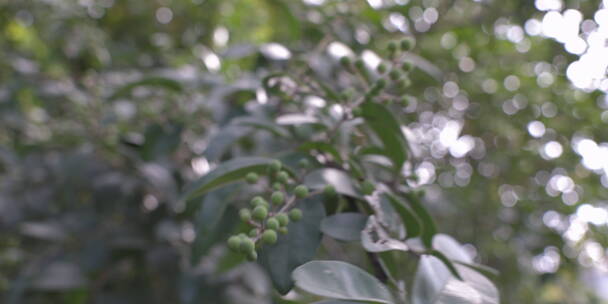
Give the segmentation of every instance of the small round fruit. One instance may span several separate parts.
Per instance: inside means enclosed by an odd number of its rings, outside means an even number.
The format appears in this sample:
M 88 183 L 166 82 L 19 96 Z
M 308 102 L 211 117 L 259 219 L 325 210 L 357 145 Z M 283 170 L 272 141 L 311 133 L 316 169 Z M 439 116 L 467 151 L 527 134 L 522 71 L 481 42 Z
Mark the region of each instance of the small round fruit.
M 375 190 L 375 186 L 371 182 L 366 180 L 361 185 L 361 190 L 364 195 L 371 195 L 374 191 Z
M 289 223 L 289 219 L 288 215 L 284 213 L 281 213 L 276 215 L 276 219 L 277 219 L 280 225 L 281 226 L 283 227 L 288 225 Z
M 302 217 L 303 215 L 301 210 L 297 208 L 293 208 L 289 213 L 289 218 L 294 221 L 299 221 Z
M 268 209 L 264 206 L 258 206 L 253 209 L 253 213 L 252 214 L 253 218 L 260 221 L 265 219 L 267 217 L 268 213 Z
M 252 251 L 247 254 L 247 259 L 250 261 L 256 261 L 258 257 L 258 255 L 256 251 Z
M 242 240 L 241 241 L 239 249 L 242 253 L 246 253 L 247 254 L 255 251 L 255 243 L 250 238 L 246 238 Z
M 309 193 L 309 189 L 304 185 L 299 185 L 294 189 L 294 193 L 297 198 L 305 198 Z
M 288 228 L 286 227 L 280 227 L 278 231 L 282 234 L 284 234 L 284 235 L 288 233 Z
M 280 227 L 280 223 L 279 222 L 276 218 L 272 217 L 273 218 L 269 218 L 266 223 L 266 228 L 276 230 Z
M 289 177 L 288 173 L 284 171 L 280 171 L 277 175 L 277 178 L 278 182 L 285 184 L 288 182 Z
M 413 68 L 413 63 L 409 61 L 405 61 L 405 63 L 404 61 L 401 67 L 403 71 L 408 72 L 412 70 Z
M 310 161 L 307 159 L 301 159 L 298 163 L 300 167 L 305 168 L 311 167 L 310 166 Z
M 238 236 L 234 235 L 230 237 L 227 242 L 228 248 L 234 251 L 238 251 L 240 248 L 241 242 L 241 238 Z
M 397 44 L 393 41 L 391 41 L 387 46 L 387 50 L 392 53 L 394 53 L 397 49 Z
M 334 186 L 332 185 L 326 185 L 324 188 L 323 193 L 328 196 L 332 196 L 336 195 L 336 190 Z
M 365 69 L 365 64 L 363 60 L 361 59 L 357 59 L 354 63 L 354 64 L 356 68 L 361 70 Z
M 340 58 L 340 64 L 346 67 L 350 66 L 351 64 L 351 60 L 348 56 L 344 56 Z
M 404 89 L 410 86 L 411 84 L 411 82 L 409 78 L 405 77 L 398 81 L 397 86 L 402 89 Z
M 278 160 L 273 160 L 270 165 L 270 169 L 275 172 L 279 171 L 282 167 L 282 163 Z
M 246 175 L 246 179 L 247 183 L 252 184 L 254 184 L 258 182 L 259 178 L 258 174 L 253 172 L 251 172 Z
M 248 209 L 244 208 L 239 211 L 239 214 L 241 221 L 246 222 L 248 222 L 250 219 L 251 221 L 251 211 Z
M 283 187 L 284 186 L 280 183 L 278 182 L 274 182 L 276 183 L 273 183 L 273 189 L 277 191 L 281 190 Z
M 251 200 L 250 204 L 254 207 L 261 205 L 264 205 L 265 200 L 260 196 L 256 196 Z
M 255 229 L 250 230 L 249 235 L 248 233 L 249 237 L 253 238 L 257 236 L 258 232 L 258 229 L 257 228 L 253 228 Z
M 400 42 L 400 46 L 403 51 L 408 51 L 412 49 L 414 44 L 414 41 L 410 38 L 406 38 Z
M 381 74 L 382 74 L 386 73 L 387 69 L 387 65 L 383 63 L 380 63 L 376 68 L 377 72 Z
M 269 229 L 267 231 L 266 229 L 262 235 L 262 240 L 263 242 L 268 244 L 272 244 L 276 243 L 277 239 L 277 234 L 275 230 Z
M 394 81 L 398 80 L 402 75 L 400 71 L 395 69 L 394 69 L 389 72 L 389 78 Z
M 382 78 L 381 78 L 377 80 L 375 84 L 375 89 L 377 90 L 381 90 L 385 88 L 387 84 L 386 80 Z
M 278 205 L 282 204 L 285 200 L 284 194 L 283 193 L 279 191 L 276 191 L 272 193 L 271 198 L 271 202 L 276 205 Z

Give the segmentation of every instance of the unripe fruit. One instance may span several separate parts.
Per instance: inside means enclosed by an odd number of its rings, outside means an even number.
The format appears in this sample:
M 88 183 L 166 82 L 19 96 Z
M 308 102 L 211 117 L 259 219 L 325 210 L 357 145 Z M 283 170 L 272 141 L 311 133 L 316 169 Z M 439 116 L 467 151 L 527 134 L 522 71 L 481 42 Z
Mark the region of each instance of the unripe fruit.
M 257 183 L 259 178 L 258 174 L 254 173 L 255 172 L 251 172 L 246 175 L 246 179 L 247 183 L 252 184 L 253 184 Z
M 273 160 L 270 165 L 270 167 L 271 171 L 275 172 L 279 171 L 282 167 L 282 163 L 278 160 Z
M 281 227 L 282 226 L 287 226 L 289 223 L 289 216 L 288 218 L 287 214 L 281 213 L 276 215 L 276 219 L 277 219 Z
M 281 183 L 286 184 L 288 181 L 289 177 L 288 173 L 284 171 L 280 171 L 277 175 L 277 180 Z
M 324 188 L 323 193 L 328 196 L 332 196 L 336 195 L 336 190 L 334 186 L 332 185 L 326 185 Z
M 397 49 L 397 44 L 393 41 L 392 41 L 387 45 L 387 49 L 390 53 L 394 53 Z
M 253 228 L 255 229 L 250 230 L 249 235 L 248 233 L 249 237 L 253 238 L 257 236 L 258 232 L 258 229 L 257 228 Z
M 247 258 L 249 261 L 253 261 L 257 260 L 258 256 L 258 255 L 256 251 L 252 251 L 247 254 Z
M 370 195 L 374 192 L 375 188 L 375 186 L 370 182 L 366 180 L 361 185 L 361 190 L 364 195 Z
M 289 218 L 294 221 L 299 221 L 302 217 L 302 211 L 296 207 L 289 212 Z
M 255 251 L 255 245 L 253 241 L 249 238 L 246 238 L 242 240 L 241 241 L 239 249 L 241 252 L 247 254 Z
M 394 81 L 398 80 L 402 75 L 400 71 L 395 69 L 394 69 L 389 72 L 389 78 Z
M 363 60 L 361 59 L 357 59 L 354 64 L 356 68 L 360 70 L 364 70 L 365 68 L 365 64 Z
M 340 58 L 340 64 L 346 67 L 350 66 L 351 64 L 351 60 L 348 56 L 344 56 Z
M 378 73 L 382 74 L 386 73 L 387 69 L 387 68 L 386 64 L 382 63 L 378 64 L 378 65 L 376 69 Z
M 414 44 L 414 43 L 413 39 L 409 38 L 406 38 L 400 42 L 400 46 L 403 51 L 408 51 L 412 49 Z
M 273 192 L 271 196 L 271 202 L 276 205 L 282 204 L 285 200 L 284 194 L 282 192 L 276 191 L 277 192 Z
M 253 209 L 253 218 L 260 221 L 264 220 L 267 217 L 268 213 L 268 209 L 264 206 L 258 206 Z
M 406 97 L 401 97 L 400 99 L 399 97 L 398 103 L 399 103 L 403 106 L 407 106 L 409 103 L 409 99 Z
M 301 159 L 298 164 L 299 164 L 300 167 L 304 168 L 308 168 L 310 165 L 310 161 L 307 159 Z
M 269 229 L 267 231 L 266 229 L 262 235 L 262 240 L 263 242 L 268 244 L 272 244 L 276 243 L 277 239 L 277 234 L 275 230 Z
M 304 185 L 299 185 L 295 188 L 294 193 L 297 198 L 305 198 L 307 195 L 308 197 L 309 192 L 308 188 Z
M 409 61 L 405 61 L 405 63 L 404 61 L 401 67 L 403 71 L 408 72 L 412 70 L 414 66 L 413 67 L 413 63 Z
M 385 88 L 387 84 L 386 80 L 382 78 L 380 79 L 378 79 L 375 84 L 375 89 L 377 90 L 381 90 Z
M 281 234 L 285 234 L 284 235 L 288 233 L 288 231 L 287 227 L 282 227 L 278 230 Z
M 277 182 L 276 181 L 273 185 L 273 189 L 277 191 L 282 189 L 283 187 L 281 183 Z
M 234 251 L 239 251 L 241 243 L 241 238 L 238 236 L 234 235 L 230 237 L 227 242 L 228 248 Z
M 259 206 L 260 205 L 264 205 L 265 201 L 261 196 L 255 196 L 250 202 L 253 207 Z
M 402 89 L 404 89 L 410 86 L 411 84 L 411 82 L 409 78 L 405 77 L 398 81 L 397 86 Z
M 279 221 L 276 218 L 272 217 L 274 218 L 269 218 L 266 223 L 266 228 L 276 230 L 280 227 Z
M 239 211 L 239 213 L 240 219 L 244 222 L 248 222 L 251 218 L 251 213 L 249 209 L 244 208 Z

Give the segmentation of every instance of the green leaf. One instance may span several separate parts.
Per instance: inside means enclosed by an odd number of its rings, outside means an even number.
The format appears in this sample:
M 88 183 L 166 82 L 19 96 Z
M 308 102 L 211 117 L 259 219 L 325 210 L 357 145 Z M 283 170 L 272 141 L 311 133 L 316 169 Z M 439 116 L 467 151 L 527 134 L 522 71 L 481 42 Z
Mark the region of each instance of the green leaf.
M 430 253 L 429 254 L 434 256 L 443 262 L 445 266 L 449 269 L 452 274 L 453 275 L 460 280 L 462 280 L 462 278 L 459 273 L 458 271 L 453 264 L 444 254 L 437 250 L 432 250 L 428 252 Z
M 400 170 L 407 157 L 407 147 L 406 140 L 401 129 L 399 122 L 387 108 L 380 104 L 369 101 L 365 101 L 361 106 L 363 117 L 366 122 L 378 137 L 383 144 L 386 156 L 392 160 L 396 172 Z
M 421 237 L 423 244 L 429 248 L 433 247 L 432 246 L 432 242 L 433 238 L 437 231 L 436 225 L 433 218 L 422 204 L 416 194 L 412 193 L 404 193 L 412 209 L 416 214 L 422 225 Z
M 204 194 L 213 189 L 242 179 L 247 173 L 251 172 L 262 173 L 266 172 L 267 166 L 274 160 L 270 158 L 256 157 L 242 157 L 233 159 L 221 164 L 217 167 L 188 186 L 186 188 L 182 197 L 183 200 L 190 200 Z
M 419 222 L 419 220 L 413 212 L 398 198 L 392 194 L 386 193 L 388 200 L 399 215 L 406 229 L 407 238 L 411 238 L 418 237 L 421 233 L 421 228 Z
M 305 183 L 309 188 L 317 190 L 322 189 L 329 184 L 329 185 L 333 185 L 337 192 L 341 194 L 357 198 L 361 198 L 362 197 L 358 190 L 354 186 L 353 182 L 349 175 L 345 172 L 337 169 L 328 168 L 326 169 L 322 169 L 316 170 L 308 174 L 305 178 Z
M 109 98 L 110 100 L 115 99 L 122 96 L 128 95 L 134 88 L 142 86 L 148 86 L 161 87 L 168 90 L 176 92 L 181 92 L 183 89 L 182 85 L 178 82 L 174 80 L 168 78 L 160 77 L 149 77 L 141 80 L 130 83 L 120 88 Z
M 289 222 L 287 235 L 280 235 L 277 243 L 273 245 L 267 245 L 262 248 L 259 253 L 259 262 L 268 272 L 275 288 L 282 294 L 286 294 L 293 286 L 293 281 L 291 277 L 292 271 L 297 267 L 313 259 L 321 240 L 322 235 L 319 229 L 320 224 L 325 215 L 325 209 L 323 204 L 321 195 L 314 195 L 298 202 L 296 206 L 303 211 L 303 217 L 300 221 L 294 222 Z
M 235 208 L 230 208 L 229 204 L 230 200 L 230 195 L 235 193 L 236 187 L 232 186 L 228 186 L 211 192 L 202 199 L 202 205 L 197 214 L 195 222 L 196 232 L 196 237 L 192 246 L 192 255 L 191 257 L 193 264 L 196 264 L 201 257 L 206 254 L 209 249 L 215 244 L 220 241 L 226 239 L 227 235 L 231 233 L 232 229 L 238 222 L 238 214 Z
M 499 304 L 499 295 L 495 286 L 485 277 L 479 273 L 467 267 L 459 265 L 454 265 L 463 280 L 458 280 L 447 267 L 445 263 L 435 256 L 427 255 L 422 255 L 412 289 L 412 304 Z
M 342 300 L 365 301 L 375 303 L 394 303 L 394 300 L 386 286 L 373 276 L 362 269 L 351 264 L 339 261 L 312 261 L 297 268 L 293 273 L 293 277 L 297 287 L 312 294 L 325 297 Z
M 361 232 L 364 228 L 367 221 L 367 216 L 360 213 L 351 212 L 349 213 L 339 213 L 326 218 L 321 223 L 321 231 L 325 234 L 335 239 L 345 241 L 359 241 L 361 238 Z

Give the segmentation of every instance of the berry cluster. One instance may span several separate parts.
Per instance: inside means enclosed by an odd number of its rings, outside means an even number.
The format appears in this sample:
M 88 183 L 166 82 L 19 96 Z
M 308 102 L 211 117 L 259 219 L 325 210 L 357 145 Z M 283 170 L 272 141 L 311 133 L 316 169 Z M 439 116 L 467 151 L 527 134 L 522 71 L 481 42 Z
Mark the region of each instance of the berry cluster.
M 253 227 L 248 235 L 244 233 L 231 236 L 228 240 L 228 247 L 234 251 L 242 253 L 250 260 L 257 260 L 257 254 L 256 247 L 260 247 L 263 244 L 273 244 L 277 242 L 278 237 L 278 233 L 284 234 L 288 233 L 288 225 L 290 221 L 297 221 L 301 219 L 303 215 L 302 211 L 298 208 L 294 207 L 298 199 L 303 199 L 309 195 L 309 189 L 304 185 L 291 186 L 293 183 L 288 172 L 283 170 L 281 162 L 276 160 L 269 165 L 268 172 L 268 176 L 269 184 L 272 184 L 272 189 L 269 198 L 270 203 L 263 196 L 255 196 L 250 202 L 250 208 L 244 208 L 239 211 L 239 215 L 241 220 Z M 257 173 L 251 172 L 246 175 L 245 180 L 251 184 L 257 184 L 260 178 Z M 287 194 L 291 191 L 291 195 Z

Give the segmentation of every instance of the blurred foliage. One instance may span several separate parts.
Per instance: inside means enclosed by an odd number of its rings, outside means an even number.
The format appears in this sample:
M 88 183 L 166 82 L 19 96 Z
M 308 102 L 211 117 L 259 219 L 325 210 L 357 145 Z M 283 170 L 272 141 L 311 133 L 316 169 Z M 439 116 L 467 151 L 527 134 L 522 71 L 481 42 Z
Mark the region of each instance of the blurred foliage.
M 574 89 L 566 75 L 567 65 L 577 59 L 555 40 L 523 31 L 527 20 L 543 18 L 533 1 L 439 1 L 435 0 L 389 1 L 184 0 L 134 1 L 22 1 L 0 0 L 0 266 L 0 297 L 2 303 L 309 303 L 318 298 L 279 297 L 263 269 L 225 250 L 224 239 L 238 224 L 236 207 L 212 201 L 249 201 L 248 193 L 222 188 L 225 193 L 204 196 L 204 207 L 226 215 L 213 224 L 203 211 L 190 208 L 179 198 L 184 187 L 225 160 L 244 155 L 279 156 L 295 147 L 293 143 L 269 132 L 254 132 L 250 122 L 237 119 L 252 116 L 269 120 L 269 108 L 282 108 L 282 98 L 271 98 L 263 88 L 266 76 L 279 72 L 307 85 L 314 78 L 334 89 L 344 89 L 348 83 L 340 73 L 338 58 L 354 51 L 372 64 L 377 56 L 387 57 L 387 43 L 410 35 L 417 43 L 409 58 L 417 68 L 410 75 L 409 104 L 398 112 L 414 156 L 427 203 L 440 231 L 451 233 L 479 262 L 500 271 L 494 280 L 504 303 L 605 303 L 608 265 L 607 220 L 587 221 L 581 212 L 605 214 L 608 183 L 606 168 L 589 169 L 575 148 L 583 137 L 598 143 L 608 142 L 606 100 L 603 91 Z M 317 257 L 345 260 L 368 270 L 375 268 L 360 247 L 324 237 Z M 567 0 L 562 7 L 576 9 L 589 20 L 606 1 Z M 532 121 L 541 122 L 543 133 L 535 137 L 528 129 Z M 519 28 L 521 39 L 509 39 L 509 31 Z M 314 97 L 303 111 L 315 112 Z

